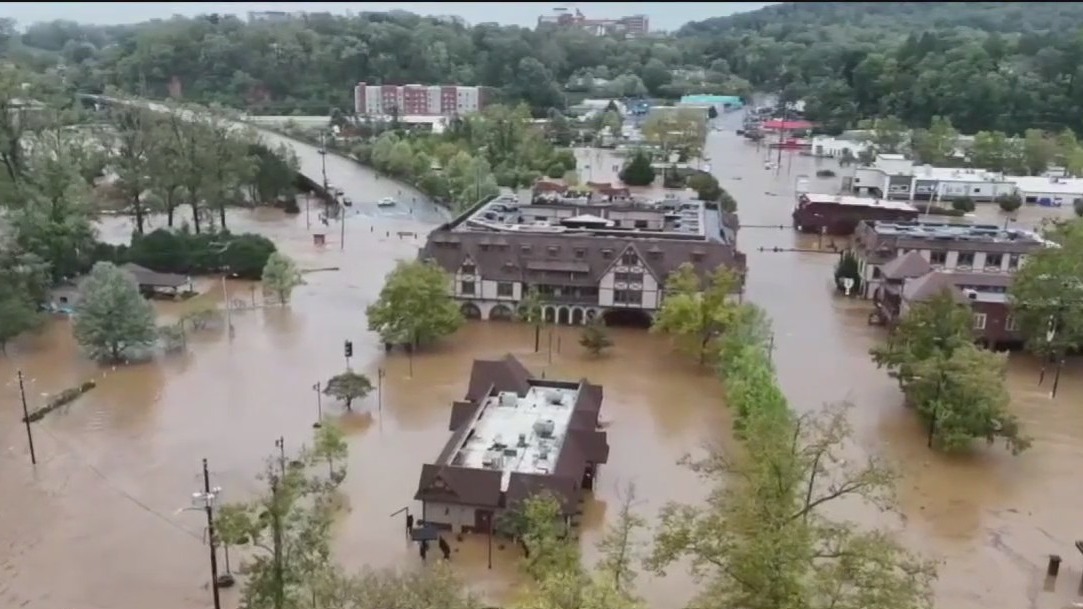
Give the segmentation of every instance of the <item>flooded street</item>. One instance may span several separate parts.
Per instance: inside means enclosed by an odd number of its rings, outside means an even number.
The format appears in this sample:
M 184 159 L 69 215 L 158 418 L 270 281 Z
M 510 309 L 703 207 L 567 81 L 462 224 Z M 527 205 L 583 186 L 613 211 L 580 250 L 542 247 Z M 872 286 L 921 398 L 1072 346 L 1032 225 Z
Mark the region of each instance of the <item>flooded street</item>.
M 414 357 L 385 356 L 363 315 L 396 259 L 413 257 L 425 234 L 443 215 L 422 203 L 387 213 L 366 202 L 411 191 L 328 155 L 328 178 L 357 203 L 340 252 L 338 226 L 332 221 L 326 248 L 313 247 L 304 212 L 293 218 L 268 210 L 234 212 L 229 229 L 264 233 L 306 268 L 340 267 L 338 271 L 309 273 L 288 307 L 236 311 L 234 338 L 220 330 L 194 334 L 187 354 L 127 368 L 98 368 L 77 354 L 66 319 L 54 322 L 40 335 L 14 345 L 0 362 L 3 384 L 23 369 L 32 406 L 90 377 L 99 380 L 98 388 L 34 426 L 39 465 L 30 468 L 16 384 L 0 385 L 0 607 L 38 609 L 182 609 L 210 606 L 202 514 L 182 509 L 199 486 L 200 458 L 208 458 L 214 484 L 223 487 L 227 499 L 243 499 L 260 491 L 255 478 L 280 435 L 292 451 L 309 439 L 318 408 L 313 386 L 343 369 L 342 340 L 354 341 L 353 367 L 376 380 L 379 368 L 387 371 L 381 388 L 350 412 L 324 397 L 324 415 L 342 421 L 350 446 L 349 472 L 343 487 L 351 508 L 336 525 L 335 552 L 347 567 L 418 566 L 416 551 L 404 539 L 401 517 L 388 516 L 411 502 L 421 464 L 436 455 L 446 440 L 449 404 L 463 396 L 472 359 L 514 353 L 533 371 L 551 378 L 586 377 L 606 388 L 602 416 L 609 424 L 610 462 L 601 469 L 597 497 L 584 518 L 583 537 L 589 562 L 606 517 L 628 483 L 636 484 L 640 510 L 650 519 L 666 500 L 697 502 L 702 485 L 675 461 L 704 442 L 732 442 L 720 384 L 711 372 L 667 354 L 665 339 L 636 330 L 614 331 L 615 349 L 601 360 L 586 357 L 571 327 L 544 331 L 541 353 L 533 354 L 532 328 L 494 323 L 473 323 L 437 349 Z M 1078 368 L 1066 372 L 1056 401 L 1036 385 L 1037 371 L 1024 360 L 1012 367 L 1013 406 L 1035 439 L 1033 450 L 1016 459 L 995 446 L 968 458 L 948 459 L 927 451 L 916 416 L 903 408 L 895 385 L 866 355 L 883 330 L 866 325 L 866 305 L 832 296 L 833 254 L 758 252 L 759 247 L 810 245 L 813 241 L 787 230 L 747 228 L 738 238 L 750 261 L 747 296 L 775 318 L 775 357 L 783 386 L 797 410 L 811 410 L 823 402 L 850 400 L 860 451 L 878 451 L 897 461 L 904 475 L 900 488 L 906 542 L 944 561 L 937 590 L 941 607 L 1062 607 L 1074 596 L 1082 562 L 1072 547 L 1083 476 L 1073 467 L 1083 450 L 1083 389 Z M 722 184 L 739 201 L 742 224 L 788 224 L 796 175 L 816 173 L 813 159 L 797 156 L 778 175 L 763 168 L 764 153 L 729 131 L 711 134 L 706 153 Z M 455 567 L 479 590 L 499 600 L 514 583 L 516 553 L 496 546 L 489 571 L 485 539 L 453 542 Z M 643 576 L 637 582 L 651 609 L 677 609 L 693 592 L 688 576 L 676 571 L 664 580 Z M 1038 592 L 1046 554 L 1065 556 L 1058 594 Z M 162 306 L 163 316 L 224 297 L 217 281 L 202 280 L 206 294 L 188 303 Z M 229 282 L 229 301 L 260 302 L 248 283 Z M 101 231 L 107 238 L 124 240 L 130 230 L 125 219 L 110 219 Z M 844 505 L 842 515 L 867 523 L 884 523 L 884 517 Z M 309 146 L 299 152 L 306 172 L 319 165 L 319 157 Z M 978 213 L 1001 223 L 996 206 L 982 206 Z M 1018 224 L 1035 224 L 1039 218 L 1026 209 Z M 238 593 L 231 589 L 224 596 L 231 607 Z

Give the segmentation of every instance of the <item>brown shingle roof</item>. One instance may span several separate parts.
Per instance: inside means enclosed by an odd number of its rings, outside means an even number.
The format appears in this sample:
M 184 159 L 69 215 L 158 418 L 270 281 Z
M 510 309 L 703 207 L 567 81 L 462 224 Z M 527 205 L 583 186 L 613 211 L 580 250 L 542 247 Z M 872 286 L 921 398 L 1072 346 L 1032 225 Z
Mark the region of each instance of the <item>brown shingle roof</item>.
M 885 278 L 894 280 L 920 277 L 930 272 L 933 268 L 916 249 L 893 259 L 882 267 L 881 272 Z
M 910 302 L 915 302 L 927 300 L 939 294 L 945 290 L 951 290 L 955 299 L 963 304 L 968 301 L 966 297 L 958 287 L 963 286 L 1010 287 L 1012 280 L 1012 275 L 1003 273 L 958 272 L 951 271 L 933 271 L 912 280 L 904 284 L 902 298 Z
M 485 279 L 500 281 L 529 281 L 538 279 L 536 273 L 567 272 L 560 282 L 570 284 L 578 283 L 597 284 L 628 246 L 635 247 L 643 263 L 661 282 L 683 263 L 691 263 L 701 274 L 707 274 L 722 265 L 744 270 L 745 256 L 726 244 L 714 241 L 628 237 L 610 237 L 558 234 L 501 234 L 498 239 L 492 233 L 436 229 L 430 236 L 420 255 L 424 259 L 430 259 L 449 272 L 456 272 L 467 259 L 471 260 Z M 556 270 L 556 263 L 575 265 Z M 554 270 L 543 270 L 552 266 Z
M 574 511 L 581 496 L 580 481 L 588 464 L 607 463 L 609 451 L 606 432 L 599 429 L 598 419 L 603 398 L 603 388 L 584 379 L 578 382 L 569 382 L 536 380 L 515 357 L 507 355 L 499 360 L 478 360 L 473 363 L 466 400 L 452 403 L 449 427 L 454 431 L 435 462 L 423 466 L 415 496 L 415 500 L 487 507 L 500 507 L 514 505 L 541 491 L 552 492 L 560 501 L 566 513 Z M 472 422 L 487 397 L 503 391 L 514 391 L 521 396 L 525 395 L 532 385 L 578 388 L 577 397 L 554 469 L 547 474 L 512 472 L 506 493 L 501 492 L 502 474 L 500 470 L 464 468 L 451 463 L 472 427 Z
M 133 263 L 127 263 L 121 266 L 121 268 L 134 276 L 138 284 L 142 287 L 167 288 L 177 288 L 186 285 L 189 281 L 187 277 L 181 275 L 157 272 Z

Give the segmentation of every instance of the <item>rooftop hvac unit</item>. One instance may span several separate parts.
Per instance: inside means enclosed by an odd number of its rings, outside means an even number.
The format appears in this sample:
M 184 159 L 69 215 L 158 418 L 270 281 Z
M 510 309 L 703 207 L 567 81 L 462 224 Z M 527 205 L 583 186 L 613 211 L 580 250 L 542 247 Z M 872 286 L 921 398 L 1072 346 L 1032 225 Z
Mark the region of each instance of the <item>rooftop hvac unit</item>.
M 546 438 L 552 437 L 555 430 L 555 423 L 551 420 L 536 421 L 533 427 L 535 432 L 539 437 Z
M 501 469 L 503 464 L 503 456 L 501 451 L 495 450 L 487 451 L 483 457 L 482 464 L 484 467 L 494 469 Z
M 514 392 L 501 392 L 499 396 L 499 405 L 503 407 L 515 407 L 518 403 L 518 395 Z
M 978 296 L 977 291 L 972 289 L 964 289 L 963 291 L 966 297 L 970 300 L 976 300 Z
M 561 405 L 563 402 L 563 397 L 562 393 L 558 390 L 549 390 L 546 395 L 547 402 L 553 405 Z

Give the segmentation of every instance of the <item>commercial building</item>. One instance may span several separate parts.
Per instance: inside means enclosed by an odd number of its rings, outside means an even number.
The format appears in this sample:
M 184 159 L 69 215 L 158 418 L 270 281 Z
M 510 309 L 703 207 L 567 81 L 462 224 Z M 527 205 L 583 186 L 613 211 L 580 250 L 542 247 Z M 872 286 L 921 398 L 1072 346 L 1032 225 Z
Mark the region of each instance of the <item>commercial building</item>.
M 486 106 L 489 100 L 489 93 L 486 87 L 449 85 L 370 85 L 364 82 L 360 82 L 354 87 L 355 113 L 364 116 L 455 116 L 477 112 Z
M 631 37 L 646 36 L 649 32 L 649 18 L 642 14 L 627 16 L 614 19 L 587 19 L 578 9 L 556 8 L 551 14 L 538 17 L 538 27 L 551 26 L 569 28 L 578 28 L 598 36 L 621 34 Z
M 814 136 L 811 141 L 810 155 L 818 157 L 857 160 L 860 156 L 873 148 L 870 142 L 857 139 L 849 139 L 844 137 Z
M 890 199 L 909 200 L 949 200 L 966 196 L 977 202 L 990 202 L 1002 195 L 1013 194 L 1016 190 L 1016 185 L 1002 174 L 971 168 L 946 168 L 915 164 L 902 154 L 878 154 L 872 164 L 853 168 L 851 187 L 854 192 Z
M 714 107 L 717 113 L 721 113 L 725 111 L 736 110 L 744 107 L 744 101 L 740 96 L 719 95 L 696 94 L 682 96 L 677 106 L 691 106 L 696 107 L 700 106 L 709 107 Z
M 884 266 L 915 251 L 934 270 L 973 274 L 1012 274 L 1023 264 L 1030 253 L 1052 245 L 1033 231 L 990 225 L 966 225 L 924 221 L 900 223 L 874 222 L 860 222 L 854 236 L 853 252 L 858 259 L 862 284 L 861 293 L 864 298 L 875 298 L 884 281 Z
M 975 341 L 996 348 L 1018 345 L 1023 341 L 1012 313 L 1007 293 L 1013 277 L 1006 273 L 991 273 L 955 270 L 936 270 L 918 251 L 913 250 L 884 265 L 882 271 L 883 283 L 876 296 L 877 318 L 890 327 L 900 322 L 915 304 L 928 301 L 947 290 L 956 302 L 971 309 Z
M 1025 203 L 1049 207 L 1059 207 L 1063 205 L 1071 205 L 1074 200 L 1083 198 L 1083 179 L 1057 176 L 1008 176 L 1004 179 L 1009 180 L 1015 185 L 1020 196 Z
M 598 466 L 608 461 L 609 449 L 606 432 L 598 427 L 604 389 L 584 379 L 575 382 L 537 379 L 511 354 L 499 360 L 473 362 L 466 399 L 452 403 L 449 428 L 453 433 L 436 460 L 423 466 L 414 499 L 422 503 L 421 519 L 425 524 L 455 531 L 489 532 L 505 510 L 514 509 L 536 493 L 547 492 L 559 501 L 563 514 L 569 520 L 578 513 L 585 494 L 594 488 Z
M 736 217 L 706 207 L 701 201 L 673 199 L 649 202 L 622 199 L 597 202 L 590 198 L 541 200 L 524 203 L 513 197 L 503 197 L 479 204 L 431 233 L 420 257 L 434 261 L 454 277 L 450 292 L 460 303 L 466 317 L 482 319 L 513 319 L 522 301 L 532 287 L 541 296 L 546 321 L 563 324 L 583 324 L 599 316 L 611 323 L 648 324 L 662 303 L 664 285 L 669 275 L 686 262 L 704 277 L 722 265 L 744 274 L 745 256 L 736 250 Z

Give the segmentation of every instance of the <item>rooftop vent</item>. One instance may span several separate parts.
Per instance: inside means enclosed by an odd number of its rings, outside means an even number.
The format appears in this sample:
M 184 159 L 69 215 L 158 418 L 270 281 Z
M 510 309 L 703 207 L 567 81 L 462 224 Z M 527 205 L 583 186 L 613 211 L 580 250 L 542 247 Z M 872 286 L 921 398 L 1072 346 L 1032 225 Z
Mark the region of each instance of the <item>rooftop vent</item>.
M 551 438 L 555 430 L 555 423 L 551 420 L 536 421 L 533 427 L 535 432 L 539 437 L 546 438 Z
M 499 395 L 499 405 L 503 407 L 513 407 L 517 406 L 518 402 L 518 395 L 513 392 L 501 392 Z
M 556 405 L 563 405 L 563 396 L 561 392 L 557 390 L 549 390 L 546 394 L 546 399 L 549 404 Z

